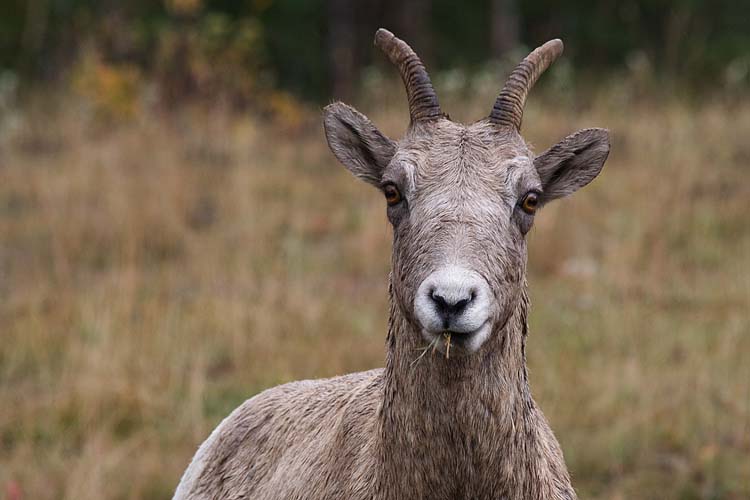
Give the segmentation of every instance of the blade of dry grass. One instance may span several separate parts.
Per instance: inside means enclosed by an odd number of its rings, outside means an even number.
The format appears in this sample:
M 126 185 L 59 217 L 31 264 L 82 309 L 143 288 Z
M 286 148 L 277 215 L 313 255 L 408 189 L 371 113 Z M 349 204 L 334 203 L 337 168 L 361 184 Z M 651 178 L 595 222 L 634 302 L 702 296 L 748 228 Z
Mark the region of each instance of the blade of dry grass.
M 51 116 L 29 113 L 20 129 L 0 139 L 0 487 L 20 487 L 24 498 L 168 498 L 198 444 L 231 408 L 268 386 L 295 379 L 333 375 L 382 365 L 390 236 L 380 196 L 339 168 L 327 151 L 315 112 L 305 117 L 305 127 L 294 131 L 246 117 L 190 111 L 164 119 L 149 115 L 116 127 L 90 127 L 73 103 Z M 530 237 L 531 329 L 528 352 L 533 390 L 561 442 L 582 498 L 747 498 L 750 494 L 750 334 L 750 232 L 748 175 L 750 116 L 749 106 L 708 102 L 694 108 L 677 102 L 622 106 L 617 96 L 602 95 L 580 111 L 546 98 L 532 102 L 526 117 L 527 136 L 540 150 L 581 126 L 606 126 L 613 131 L 612 155 L 601 177 L 574 197 L 543 210 Z M 390 98 L 385 106 L 363 106 L 393 136 L 405 122 L 402 101 Z M 485 110 L 489 95 L 467 102 L 467 110 Z M 448 111 L 458 99 L 446 96 Z

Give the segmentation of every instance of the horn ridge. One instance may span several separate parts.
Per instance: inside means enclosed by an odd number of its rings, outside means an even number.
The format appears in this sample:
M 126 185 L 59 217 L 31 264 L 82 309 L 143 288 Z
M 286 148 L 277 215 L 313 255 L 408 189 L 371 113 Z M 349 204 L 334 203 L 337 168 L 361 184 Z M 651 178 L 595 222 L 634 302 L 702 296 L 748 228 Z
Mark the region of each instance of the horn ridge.
M 555 39 L 547 42 L 530 53 L 513 71 L 509 76 L 503 88 L 496 99 L 489 117 L 490 122 L 501 126 L 510 127 L 520 130 L 522 122 L 525 102 L 529 92 L 543 72 L 562 54 L 564 46 L 561 40 Z
M 381 28 L 375 34 L 374 44 L 379 48 L 398 69 L 406 90 L 409 106 L 410 117 L 412 122 L 427 120 L 433 120 L 444 116 L 440 108 L 438 99 L 424 65 L 421 60 L 411 47 L 388 30 Z

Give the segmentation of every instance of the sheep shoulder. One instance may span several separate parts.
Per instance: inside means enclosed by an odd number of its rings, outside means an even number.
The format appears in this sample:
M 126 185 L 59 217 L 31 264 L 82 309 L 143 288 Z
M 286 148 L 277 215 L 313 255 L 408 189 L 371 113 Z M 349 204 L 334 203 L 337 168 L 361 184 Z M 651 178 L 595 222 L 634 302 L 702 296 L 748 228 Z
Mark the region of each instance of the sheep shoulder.
M 293 382 L 266 390 L 245 402 L 224 419 L 200 447 L 182 478 L 174 496 L 175 500 L 192 500 L 214 498 L 279 498 L 365 498 L 372 488 L 372 462 L 377 410 L 382 393 L 383 371 L 379 369 L 326 379 Z

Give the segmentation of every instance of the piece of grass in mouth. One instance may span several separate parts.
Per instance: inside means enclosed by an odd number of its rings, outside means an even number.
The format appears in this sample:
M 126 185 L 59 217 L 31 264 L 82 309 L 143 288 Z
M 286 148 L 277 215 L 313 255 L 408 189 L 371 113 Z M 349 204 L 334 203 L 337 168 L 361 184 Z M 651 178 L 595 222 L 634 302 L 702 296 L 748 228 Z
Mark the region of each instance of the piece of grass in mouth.
M 446 344 L 446 359 L 449 359 L 451 343 L 451 332 L 447 332 L 443 334 Z

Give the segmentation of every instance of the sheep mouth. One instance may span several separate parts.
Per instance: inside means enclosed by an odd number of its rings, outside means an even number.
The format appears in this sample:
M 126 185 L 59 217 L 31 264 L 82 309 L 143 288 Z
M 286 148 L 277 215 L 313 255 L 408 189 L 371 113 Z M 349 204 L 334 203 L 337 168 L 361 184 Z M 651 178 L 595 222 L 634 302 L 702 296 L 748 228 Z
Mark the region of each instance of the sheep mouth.
M 467 353 L 472 353 L 478 350 L 487 339 L 491 330 L 491 322 L 489 318 L 475 330 L 463 331 L 445 330 L 437 332 L 431 332 L 423 329 L 423 336 L 429 341 L 432 346 L 433 351 L 441 351 L 446 359 L 450 359 L 450 355 L 458 352 Z
M 450 337 L 453 343 L 463 343 L 467 341 L 474 335 L 478 332 L 479 329 L 470 331 L 466 332 L 462 331 L 454 331 L 448 330 L 440 332 L 439 335 L 443 337 L 443 339 Z

